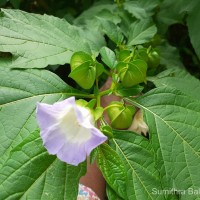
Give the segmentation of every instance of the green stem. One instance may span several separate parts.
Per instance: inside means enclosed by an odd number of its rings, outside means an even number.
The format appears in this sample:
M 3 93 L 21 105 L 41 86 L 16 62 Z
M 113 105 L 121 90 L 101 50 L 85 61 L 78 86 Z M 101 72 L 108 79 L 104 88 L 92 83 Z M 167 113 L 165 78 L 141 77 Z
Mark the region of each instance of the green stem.
M 84 94 L 72 93 L 69 95 L 77 97 L 89 98 L 93 99 L 96 98 L 97 102 L 97 106 L 101 106 L 101 97 L 109 94 L 113 92 L 113 89 L 115 85 L 113 82 L 110 88 L 110 89 L 105 90 L 98 93 L 97 95 L 93 94 Z M 96 80 L 96 83 L 98 87 L 98 80 Z
M 105 90 L 99 93 L 99 94 L 97 95 L 101 97 L 109 94 L 112 93 L 112 89 L 107 89 L 109 90 Z
M 97 97 L 97 107 L 101 107 L 101 98 L 98 94 Z

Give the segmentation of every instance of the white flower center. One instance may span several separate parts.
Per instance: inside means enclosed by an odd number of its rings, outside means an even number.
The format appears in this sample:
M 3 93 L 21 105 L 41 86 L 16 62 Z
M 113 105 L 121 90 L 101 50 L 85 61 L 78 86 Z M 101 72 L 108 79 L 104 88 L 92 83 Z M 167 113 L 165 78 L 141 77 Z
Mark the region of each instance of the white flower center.
M 88 128 L 83 127 L 78 121 L 75 111 L 73 107 L 69 107 L 67 111 L 66 109 L 65 111 L 60 118 L 59 121 L 61 131 L 64 133 L 66 140 L 70 142 L 71 143 L 83 143 L 90 139 L 91 135 L 91 130 Z M 83 119 L 83 123 L 91 126 L 93 123 L 92 115 L 90 113 L 87 109 L 79 106 L 77 106 L 77 107 L 81 114 L 81 116 Z

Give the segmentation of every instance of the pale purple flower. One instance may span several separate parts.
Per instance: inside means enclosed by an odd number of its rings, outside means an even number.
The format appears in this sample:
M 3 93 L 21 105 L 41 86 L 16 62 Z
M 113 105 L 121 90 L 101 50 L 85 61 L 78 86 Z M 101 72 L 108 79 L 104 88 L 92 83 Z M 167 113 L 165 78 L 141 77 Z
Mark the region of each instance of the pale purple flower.
M 43 141 L 44 147 L 48 150 L 49 154 L 57 155 L 59 159 L 69 164 L 76 165 L 76 167 L 79 163 L 83 162 L 93 149 L 98 146 L 102 143 L 107 140 L 107 137 L 103 134 L 94 126 L 95 122 L 93 117 L 89 110 L 81 106 L 75 104 L 75 97 L 71 97 L 65 100 L 55 103 L 51 105 L 43 103 L 37 103 L 36 115 L 40 129 L 40 134 Z

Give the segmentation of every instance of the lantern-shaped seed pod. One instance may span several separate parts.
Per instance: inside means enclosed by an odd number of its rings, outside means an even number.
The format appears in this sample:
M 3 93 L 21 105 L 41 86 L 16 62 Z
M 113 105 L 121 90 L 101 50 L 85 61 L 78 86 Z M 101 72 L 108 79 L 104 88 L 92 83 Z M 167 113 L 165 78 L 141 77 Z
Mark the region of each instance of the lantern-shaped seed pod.
M 82 88 L 86 89 L 90 89 L 94 84 L 96 77 L 98 77 L 103 71 L 103 65 L 99 63 L 96 61 L 94 61 L 90 55 L 84 52 L 77 52 L 72 55 L 70 62 L 71 70 L 71 74 L 70 72 L 69 77 L 76 81 Z
M 116 129 L 127 129 L 131 126 L 133 118 L 133 116 L 136 111 L 135 107 L 129 105 L 125 105 L 121 102 L 112 102 L 108 107 L 107 111 L 108 117 L 109 117 L 111 126 Z
M 132 61 L 128 63 L 123 62 L 119 62 L 116 67 L 117 71 L 123 86 L 127 87 L 131 87 L 138 84 L 146 81 L 146 78 L 147 64 L 145 61 L 137 59 L 137 60 Z
M 118 61 L 121 62 L 130 62 L 133 56 L 133 52 L 131 52 L 128 50 L 121 50 L 118 55 Z
M 154 50 L 152 51 L 148 54 L 148 62 L 147 63 L 149 68 L 154 68 L 158 67 L 158 66 L 160 63 L 160 56 L 158 52 L 159 51 Z

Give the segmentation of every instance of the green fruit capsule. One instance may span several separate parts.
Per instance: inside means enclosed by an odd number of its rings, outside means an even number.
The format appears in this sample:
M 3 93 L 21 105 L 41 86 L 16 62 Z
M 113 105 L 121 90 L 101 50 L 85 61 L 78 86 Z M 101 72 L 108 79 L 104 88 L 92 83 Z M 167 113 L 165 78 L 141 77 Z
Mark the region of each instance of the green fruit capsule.
M 84 52 L 82 52 L 80 51 L 73 54 L 70 61 L 71 71 L 71 72 L 69 75 L 69 77 L 76 81 L 82 88 L 86 89 L 90 89 L 94 84 L 96 78 L 101 75 L 104 70 L 103 65 L 99 63 L 96 61 L 94 61 L 90 55 Z
M 147 61 L 148 67 L 152 68 L 156 68 L 160 63 L 160 56 L 158 52 L 154 50 L 155 51 L 150 52 L 148 56 L 148 63 Z
M 72 71 L 71 72 L 69 75 L 69 77 L 76 81 L 83 89 L 90 89 L 93 85 L 95 81 L 96 75 L 96 70 L 95 66 L 90 65 L 90 62 L 86 62 L 77 67 Z
M 133 118 L 133 116 L 136 111 L 136 110 L 133 106 L 125 105 L 121 102 L 112 102 L 108 107 L 107 111 L 108 117 L 109 117 L 111 126 L 116 129 L 127 129 L 131 126 Z
M 88 62 L 92 64 L 93 62 L 93 61 L 92 57 L 88 54 L 84 52 L 80 51 L 79 52 L 75 52 L 72 56 L 70 61 L 71 71 L 72 71 L 79 66 L 86 62 Z
M 126 87 L 131 87 L 138 84 L 146 81 L 146 80 L 147 62 L 138 59 L 128 63 L 123 62 L 119 62 L 116 67 L 118 75 L 119 75 L 121 81 L 123 86 Z
M 138 59 L 145 60 L 143 61 L 147 62 L 149 58 L 147 53 L 147 49 L 145 48 L 141 48 L 143 49 L 138 49 L 136 53 L 136 58 Z
M 128 50 L 123 50 L 119 52 L 118 56 L 118 60 L 124 62 L 128 62 L 132 59 L 132 55 L 130 51 Z

